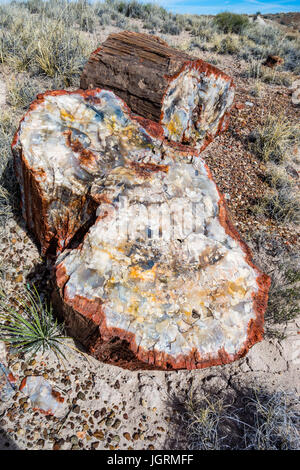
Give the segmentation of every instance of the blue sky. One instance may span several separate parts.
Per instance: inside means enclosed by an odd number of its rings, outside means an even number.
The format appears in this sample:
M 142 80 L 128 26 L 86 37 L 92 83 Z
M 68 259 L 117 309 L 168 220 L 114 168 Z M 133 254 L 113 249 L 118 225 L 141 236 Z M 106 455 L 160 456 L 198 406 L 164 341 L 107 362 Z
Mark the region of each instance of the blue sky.
M 259 11 L 262 13 L 273 13 L 293 11 L 300 11 L 300 0 L 269 0 L 265 1 L 253 0 L 246 0 L 242 1 L 232 0 L 159 0 L 157 2 L 168 10 L 179 13 L 204 14 L 215 14 L 224 11 L 229 11 L 239 13 L 246 13 L 250 14 Z
M 255 0 L 245 0 L 241 1 L 233 0 L 138 0 L 144 3 L 151 2 L 159 4 L 168 10 L 177 13 L 206 14 L 216 14 L 225 11 L 229 11 L 237 13 L 243 13 L 252 14 L 257 12 L 266 13 L 291 12 L 300 11 L 300 0 L 269 0 L 265 1 Z M 0 0 L 0 4 L 9 2 L 9 0 Z

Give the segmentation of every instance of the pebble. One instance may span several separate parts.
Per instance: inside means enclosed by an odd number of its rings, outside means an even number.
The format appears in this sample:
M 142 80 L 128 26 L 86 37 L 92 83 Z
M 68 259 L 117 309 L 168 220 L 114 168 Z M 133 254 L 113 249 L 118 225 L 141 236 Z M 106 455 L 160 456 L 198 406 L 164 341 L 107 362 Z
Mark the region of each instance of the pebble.
M 117 420 L 113 423 L 112 427 L 115 429 L 118 429 L 121 423 L 121 420 L 120 419 L 115 419 Z
M 84 400 L 85 398 L 85 394 L 84 393 L 80 391 L 77 395 L 77 398 L 81 400 Z
M 104 440 L 104 432 L 101 430 L 99 431 L 94 432 L 93 436 L 97 439 L 100 440 Z
M 72 444 L 77 445 L 78 443 L 78 437 L 74 435 L 72 437 L 71 435 L 70 441 Z

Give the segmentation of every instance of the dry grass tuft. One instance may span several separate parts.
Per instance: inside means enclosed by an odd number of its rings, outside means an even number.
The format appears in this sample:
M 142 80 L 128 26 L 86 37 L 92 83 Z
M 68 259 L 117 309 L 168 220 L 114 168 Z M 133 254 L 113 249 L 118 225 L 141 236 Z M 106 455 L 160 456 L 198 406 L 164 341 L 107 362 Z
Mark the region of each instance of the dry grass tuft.
M 291 246 L 283 245 L 281 240 L 262 230 L 251 236 L 247 243 L 252 246 L 252 251 L 255 255 L 254 261 L 261 269 L 271 277 L 271 287 L 269 293 L 269 297 L 267 310 L 265 314 L 266 326 L 266 334 L 269 336 L 274 336 L 276 325 L 284 324 L 296 318 L 300 312 L 300 258 L 298 250 Z
M 278 116 L 268 115 L 263 125 L 259 126 L 257 130 L 250 135 L 251 150 L 262 160 L 266 162 L 271 161 L 277 163 L 281 163 L 285 158 L 287 150 L 295 140 L 295 136 L 299 133 L 299 129 L 294 125 L 287 121 L 284 116 Z
M 181 402 L 181 424 L 180 429 L 184 432 L 188 448 L 192 450 L 294 450 L 299 449 L 300 443 L 299 427 L 300 421 L 300 414 L 296 410 L 298 403 L 297 397 L 284 391 L 279 391 L 272 394 L 259 390 L 250 389 L 246 390 L 240 389 L 236 399 L 224 396 L 220 399 L 217 393 L 210 392 L 199 400 L 195 394 L 191 394 Z

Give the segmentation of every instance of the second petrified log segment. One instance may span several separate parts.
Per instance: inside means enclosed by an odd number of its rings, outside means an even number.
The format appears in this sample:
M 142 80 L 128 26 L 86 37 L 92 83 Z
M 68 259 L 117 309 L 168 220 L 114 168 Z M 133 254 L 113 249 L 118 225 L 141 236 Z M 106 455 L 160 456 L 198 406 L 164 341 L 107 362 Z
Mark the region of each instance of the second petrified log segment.
M 99 49 L 93 52 L 83 71 L 80 85 L 83 89 L 99 87 L 112 90 L 128 104 L 132 111 L 143 117 L 161 124 L 166 137 L 171 140 L 195 146 L 202 150 L 212 140 L 215 135 L 226 127 L 227 117 L 234 98 L 234 91 L 232 79 L 212 65 L 170 47 L 163 41 L 153 36 L 125 31 L 117 34 L 111 34 Z

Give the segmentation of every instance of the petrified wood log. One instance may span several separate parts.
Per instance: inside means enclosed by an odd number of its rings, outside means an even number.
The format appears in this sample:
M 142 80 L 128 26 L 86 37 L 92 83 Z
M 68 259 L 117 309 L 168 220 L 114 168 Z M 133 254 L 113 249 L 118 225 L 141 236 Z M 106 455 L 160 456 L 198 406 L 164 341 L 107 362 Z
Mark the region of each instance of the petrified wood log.
M 151 368 L 162 369 L 199 368 L 230 362 L 244 355 L 251 346 L 262 338 L 264 311 L 266 307 L 269 279 L 252 264 L 250 252 L 229 221 L 224 201 L 202 159 L 189 148 L 181 145 L 167 145 L 159 125 L 131 114 L 126 105 L 110 91 L 97 90 L 66 92 L 49 92 L 37 98 L 20 124 L 12 146 L 22 195 L 24 218 L 40 242 L 44 253 L 60 253 L 55 266 L 55 285 L 53 300 L 56 309 L 62 313 L 68 329 L 98 359 L 129 368 Z
M 143 184 L 124 189 L 117 201 L 100 205 L 97 219 L 78 248 L 65 252 L 59 257 L 56 267 L 56 281 L 58 289 L 54 297 L 56 305 L 61 309 L 68 328 L 98 359 L 129 368 L 190 369 L 228 363 L 242 357 L 255 342 L 262 340 L 263 326 L 263 314 L 266 307 L 269 279 L 256 268 L 251 261 L 250 252 L 228 220 L 225 205 L 203 161 L 198 157 L 188 160 L 164 155 L 164 169 L 146 174 Z
M 131 112 L 124 103 L 110 91 L 93 90 L 72 92 L 60 91 L 47 92 L 38 96 L 21 122 L 12 144 L 16 171 L 21 190 L 23 215 L 29 228 L 35 235 L 41 246 L 43 254 L 61 252 L 80 229 L 93 218 L 108 176 L 115 179 L 114 191 L 118 191 L 119 185 L 123 180 L 129 184 L 131 179 L 138 184 L 138 168 L 145 161 L 151 161 L 156 140 L 137 121 L 131 118 Z M 154 123 L 145 123 L 151 132 L 160 131 Z M 155 145 L 158 152 L 160 145 Z
M 93 52 L 83 71 L 80 84 L 82 89 L 88 89 L 98 87 L 112 90 L 126 102 L 132 111 L 143 117 L 154 121 L 162 125 L 165 136 L 170 140 L 196 146 L 202 150 L 212 140 L 214 136 L 226 127 L 228 114 L 234 98 L 234 91 L 232 79 L 212 65 L 170 47 L 165 42 L 154 36 L 126 31 L 118 34 L 111 34 L 101 47 Z

